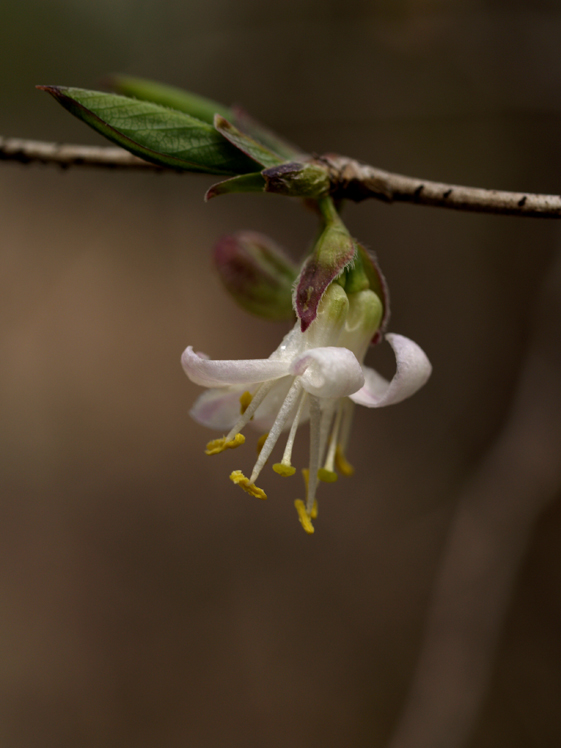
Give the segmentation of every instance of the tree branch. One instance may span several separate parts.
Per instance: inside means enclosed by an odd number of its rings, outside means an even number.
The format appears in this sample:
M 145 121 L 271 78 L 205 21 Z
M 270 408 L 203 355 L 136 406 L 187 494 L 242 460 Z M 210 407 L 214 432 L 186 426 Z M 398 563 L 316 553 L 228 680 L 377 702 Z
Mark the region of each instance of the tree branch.
M 348 199 L 358 202 L 370 198 L 378 199 L 387 202 L 397 201 L 464 211 L 549 218 L 561 218 L 561 196 L 491 190 L 429 181 L 388 172 L 345 157 L 331 155 L 317 159 L 328 167 L 333 187 L 333 197 L 341 199 Z
M 330 155 L 318 157 L 317 161 L 327 167 L 330 176 L 333 196 L 338 199 L 347 199 L 357 202 L 367 199 L 377 199 L 386 202 L 405 202 L 464 211 L 547 218 L 561 218 L 561 196 L 490 190 L 429 181 L 392 173 L 367 165 L 346 157 Z M 77 146 L 0 137 L 0 160 L 13 161 L 25 164 L 36 163 L 59 165 L 64 168 L 76 166 L 163 172 L 172 170 L 149 163 L 118 147 Z
M 63 168 L 74 166 L 100 167 L 114 169 L 132 169 L 144 171 L 166 171 L 161 167 L 150 163 L 139 158 L 119 147 L 102 147 L 69 145 L 13 138 L 5 138 L 0 135 L 0 161 L 14 161 L 24 164 L 38 163 L 59 165 Z

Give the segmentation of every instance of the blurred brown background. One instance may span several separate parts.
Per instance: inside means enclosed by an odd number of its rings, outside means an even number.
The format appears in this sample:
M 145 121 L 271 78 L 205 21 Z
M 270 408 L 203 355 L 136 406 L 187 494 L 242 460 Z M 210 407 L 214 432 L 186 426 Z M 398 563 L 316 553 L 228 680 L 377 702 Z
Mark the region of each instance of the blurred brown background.
M 559 223 L 368 203 L 345 210 L 350 231 L 377 252 L 392 290 L 392 330 L 416 339 L 434 363 L 434 377 L 418 396 L 392 409 L 357 412 L 349 457 L 358 471 L 350 482 L 321 487 L 318 529 L 311 539 L 300 530 L 292 503 L 302 487 L 263 473 L 268 502 L 254 501 L 229 483 L 228 473 L 251 465 L 253 446 L 210 460 L 201 451 L 212 434 L 191 421 L 187 412 L 200 390 L 183 375 L 178 358 L 188 343 L 216 358 L 268 356 L 285 328 L 248 318 L 222 292 L 210 266 L 210 249 L 219 236 L 245 227 L 267 233 L 298 257 L 309 247 L 316 223 L 298 204 L 267 196 L 234 196 L 203 204 L 202 195 L 213 180 L 206 177 L 98 172 L 0 164 L 0 639 L 0 743 L 8 748 L 91 746 L 223 748 L 349 748 L 386 745 L 399 716 L 417 656 L 429 594 L 459 489 L 500 431 L 531 334 L 537 295 L 559 246 Z M 561 160 L 561 6 L 552 0 L 296 0 L 267 4 L 259 0 L 100 0 L 4 1 L 0 29 L 0 134 L 99 145 L 101 139 L 32 87 L 39 83 L 97 88 L 104 74 L 116 71 L 157 79 L 230 103 L 235 102 L 310 151 L 336 151 L 390 170 L 436 180 L 515 190 L 559 192 Z M 561 508 L 557 503 L 541 516 L 511 602 L 488 695 L 469 742 L 470 748 L 552 746 L 561 744 L 560 544 Z M 390 374 L 390 357 L 378 350 L 367 361 Z

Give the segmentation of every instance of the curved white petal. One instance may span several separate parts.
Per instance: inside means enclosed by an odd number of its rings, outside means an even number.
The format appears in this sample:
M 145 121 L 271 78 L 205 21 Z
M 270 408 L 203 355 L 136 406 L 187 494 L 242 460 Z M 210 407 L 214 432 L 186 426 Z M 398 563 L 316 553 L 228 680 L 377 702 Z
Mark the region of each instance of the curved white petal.
M 267 359 L 243 360 L 210 360 L 197 353 L 189 346 L 182 355 L 181 362 L 187 376 L 196 384 L 207 387 L 219 387 L 228 385 L 257 383 L 279 378 L 289 373 L 289 362 Z
M 246 388 L 242 385 L 232 387 L 214 388 L 207 390 L 201 394 L 191 409 L 190 414 L 194 420 L 204 426 L 226 432 L 230 430 L 236 422 L 240 415 L 240 397 Z
M 349 349 L 338 347 L 319 347 L 308 350 L 294 359 L 290 368 L 290 374 L 301 376 L 302 385 L 309 394 L 323 398 L 338 398 L 348 396 L 363 387 L 365 381 L 361 366 L 354 354 Z
M 396 357 L 396 372 L 390 383 L 373 370 L 364 366 L 365 384 L 363 388 L 349 396 L 355 403 L 370 407 L 381 407 L 397 403 L 411 396 L 426 383 L 432 371 L 432 367 L 425 353 L 415 342 L 403 336 L 395 334 L 387 334 L 386 338 L 392 347 Z

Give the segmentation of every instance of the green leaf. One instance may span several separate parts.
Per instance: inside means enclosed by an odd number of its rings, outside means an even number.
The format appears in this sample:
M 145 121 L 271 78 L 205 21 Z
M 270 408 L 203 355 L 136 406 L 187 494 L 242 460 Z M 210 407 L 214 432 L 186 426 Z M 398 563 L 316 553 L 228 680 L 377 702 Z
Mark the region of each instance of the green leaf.
M 216 130 L 231 143 L 245 154 L 265 167 L 271 167 L 280 165 L 283 161 L 279 156 L 260 144 L 252 138 L 242 132 L 220 115 L 218 113 L 214 118 L 214 125 Z
M 157 104 L 116 95 L 75 88 L 39 86 L 41 90 L 47 91 L 66 109 L 110 140 L 142 158 L 156 164 L 180 170 L 228 176 L 256 172 L 256 164 L 223 137 L 209 124 L 176 110 L 166 108 Z
M 214 197 L 225 194 L 236 193 L 259 192 L 264 192 L 265 181 L 260 172 L 256 172 L 251 174 L 236 176 L 215 184 L 210 187 L 205 196 L 205 202 Z
M 252 117 L 240 106 L 232 106 L 233 118 L 231 118 L 234 123 L 241 131 L 250 136 L 280 156 L 283 161 L 292 160 L 299 160 L 305 155 L 301 149 L 293 145 L 271 130 L 263 125 Z
M 292 160 L 303 157 L 301 149 L 295 147 L 254 119 L 239 106 L 227 107 L 204 97 L 186 91 L 182 89 L 135 77 L 117 74 L 109 77 L 107 83 L 110 88 L 122 94 L 142 100 L 149 101 L 181 111 L 208 123 L 213 124 L 215 114 L 219 114 L 227 120 L 235 125 L 238 129 L 278 155 L 281 161 Z
M 212 125 L 214 120 L 214 115 L 218 114 L 231 121 L 234 116 L 233 111 L 214 101 L 183 90 L 179 88 L 144 79 L 122 75 L 113 75 L 107 81 L 108 87 L 120 94 L 141 100 L 148 101 L 183 112 L 189 115 Z

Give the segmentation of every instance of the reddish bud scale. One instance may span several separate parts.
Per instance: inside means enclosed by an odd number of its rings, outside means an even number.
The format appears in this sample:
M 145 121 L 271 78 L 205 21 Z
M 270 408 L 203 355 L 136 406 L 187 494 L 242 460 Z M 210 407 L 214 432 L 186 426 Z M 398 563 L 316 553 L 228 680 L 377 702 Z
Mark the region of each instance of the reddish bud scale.
M 295 303 L 296 311 L 301 323 L 301 331 L 305 331 L 316 317 L 320 301 L 327 288 L 344 270 L 354 259 L 356 252 L 356 247 L 349 234 L 338 226 L 331 226 L 325 229 L 317 244 L 313 254 L 305 263 L 301 271 L 295 294 Z

